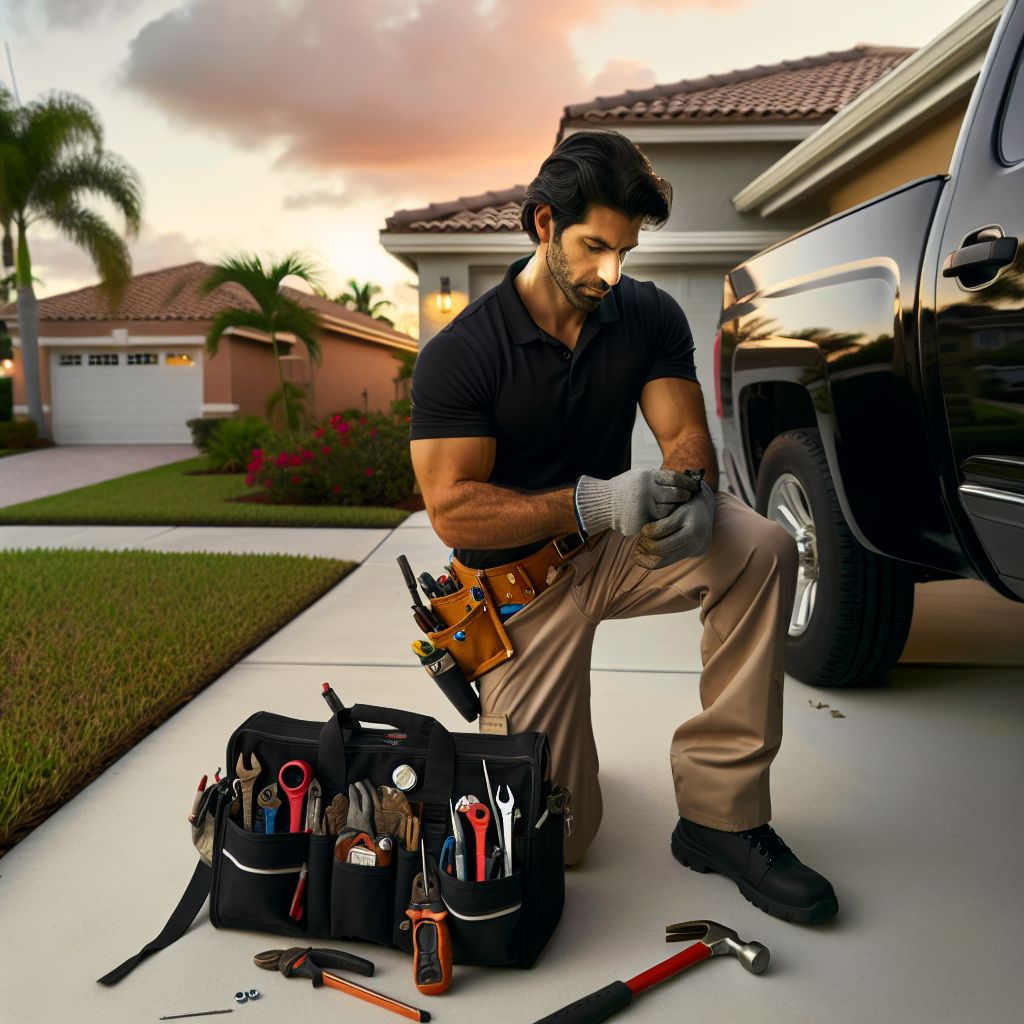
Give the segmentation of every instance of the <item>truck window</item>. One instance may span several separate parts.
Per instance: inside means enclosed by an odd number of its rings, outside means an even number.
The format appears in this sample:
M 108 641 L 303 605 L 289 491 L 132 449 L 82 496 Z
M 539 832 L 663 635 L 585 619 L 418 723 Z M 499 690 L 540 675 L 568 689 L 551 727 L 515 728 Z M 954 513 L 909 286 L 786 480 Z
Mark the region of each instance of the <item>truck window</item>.
M 1003 112 L 999 148 L 1003 162 L 1009 165 L 1017 163 L 1024 159 L 1024 50 L 1018 56 L 1014 77 Z

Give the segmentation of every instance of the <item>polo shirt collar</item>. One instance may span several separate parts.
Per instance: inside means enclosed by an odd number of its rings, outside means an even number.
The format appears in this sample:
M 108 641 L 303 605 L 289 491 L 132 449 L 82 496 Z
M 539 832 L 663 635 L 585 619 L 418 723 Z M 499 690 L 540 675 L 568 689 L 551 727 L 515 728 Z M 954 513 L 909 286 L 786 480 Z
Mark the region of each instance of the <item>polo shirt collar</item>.
M 500 305 L 514 344 L 526 344 L 535 340 L 543 340 L 542 332 L 532 318 L 514 284 L 515 277 L 520 273 L 532 257 L 524 256 L 511 264 L 497 290 Z M 586 315 L 585 324 L 597 325 L 620 320 L 620 315 L 615 295 L 619 285 L 615 285 L 603 298 L 597 310 Z

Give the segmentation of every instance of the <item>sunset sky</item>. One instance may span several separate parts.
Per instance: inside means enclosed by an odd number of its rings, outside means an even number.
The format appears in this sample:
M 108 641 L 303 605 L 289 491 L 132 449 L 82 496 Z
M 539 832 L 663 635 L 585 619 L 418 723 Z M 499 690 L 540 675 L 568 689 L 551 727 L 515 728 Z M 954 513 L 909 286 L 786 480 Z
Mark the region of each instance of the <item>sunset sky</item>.
M 550 150 L 564 105 L 636 88 L 869 44 L 920 47 L 972 7 L 964 0 L 860 0 L 856 3 L 803 0 L 291 0 L 0 0 L 0 37 L 10 48 L 18 92 L 23 103 L 54 89 L 76 92 L 95 105 L 106 128 L 106 146 L 138 170 L 144 186 L 143 231 L 131 248 L 136 272 L 243 250 L 274 257 L 299 248 L 323 265 L 327 287 L 340 290 L 349 277 L 378 282 L 399 308 L 398 326 L 416 332 L 414 276 L 379 246 L 378 233 L 390 212 L 528 182 Z M 96 274 L 88 258 L 41 223 L 29 231 L 40 297 L 95 283 Z M 0 52 L 0 82 L 12 88 L 6 54 Z

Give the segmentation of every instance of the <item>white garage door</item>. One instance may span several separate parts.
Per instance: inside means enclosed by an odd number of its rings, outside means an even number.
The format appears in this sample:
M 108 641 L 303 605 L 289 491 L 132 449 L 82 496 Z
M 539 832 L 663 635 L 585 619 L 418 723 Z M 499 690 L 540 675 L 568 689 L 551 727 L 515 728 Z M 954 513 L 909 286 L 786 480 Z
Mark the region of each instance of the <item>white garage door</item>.
M 187 443 L 192 439 L 186 421 L 201 415 L 202 395 L 202 354 L 199 348 L 190 347 L 181 349 L 95 350 L 62 349 L 51 353 L 51 404 L 53 411 L 55 440 L 60 444 L 160 443 Z

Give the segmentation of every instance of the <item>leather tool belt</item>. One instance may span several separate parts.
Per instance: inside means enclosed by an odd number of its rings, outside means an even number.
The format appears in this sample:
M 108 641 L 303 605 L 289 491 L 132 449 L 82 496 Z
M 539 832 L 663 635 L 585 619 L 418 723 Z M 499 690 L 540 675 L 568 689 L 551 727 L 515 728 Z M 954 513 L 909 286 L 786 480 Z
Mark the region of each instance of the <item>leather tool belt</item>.
M 522 559 L 486 569 L 473 569 L 452 558 L 451 567 L 461 586 L 454 593 L 430 600 L 432 609 L 447 627 L 444 631 L 426 634 L 432 643 L 447 650 L 468 680 L 474 680 L 502 662 L 513 657 L 515 652 L 500 615 L 500 608 L 505 605 L 527 605 L 551 585 L 558 567 L 581 549 L 586 542 L 577 533 L 552 540 L 536 552 Z

